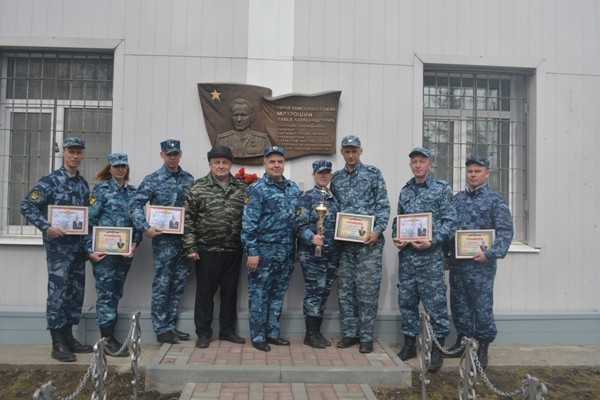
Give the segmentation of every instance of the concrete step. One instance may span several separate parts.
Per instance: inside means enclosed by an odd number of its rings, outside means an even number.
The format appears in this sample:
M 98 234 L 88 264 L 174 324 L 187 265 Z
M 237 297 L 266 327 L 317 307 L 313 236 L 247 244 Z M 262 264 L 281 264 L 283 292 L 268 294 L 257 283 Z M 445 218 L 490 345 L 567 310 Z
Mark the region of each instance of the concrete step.
M 195 347 L 195 340 L 172 345 L 164 344 L 146 368 L 146 390 L 157 390 L 161 392 L 170 392 L 183 389 L 189 383 L 254 383 L 345 384 L 357 382 L 378 387 L 409 387 L 411 383 L 411 368 L 401 362 L 385 341 L 378 339 L 374 340 L 374 353 L 364 354 L 360 353 L 357 345 L 347 349 L 336 348 L 337 339 L 332 339 L 333 345 L 324 349 L 314 349 L 303 344 L 303 338 L 290 338 L 291 346 L 271 346 L 272 352 L 262 352 L 253 348 L 248 338 L 243 345 L 213 339 L 208 348 L 200 349 Z

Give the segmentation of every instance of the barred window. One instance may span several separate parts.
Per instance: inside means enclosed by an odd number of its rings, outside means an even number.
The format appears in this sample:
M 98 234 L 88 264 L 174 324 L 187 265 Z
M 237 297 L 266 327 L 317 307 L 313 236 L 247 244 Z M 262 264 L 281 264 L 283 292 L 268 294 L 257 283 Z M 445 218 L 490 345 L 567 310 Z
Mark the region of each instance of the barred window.
M 1 51 L 0 106 L 0 194 L 0 234 L 7 236 L 41 235 L 38 231 L 21 216 L 19 208 L 21 201 L 43 175 L 62 166 L 62 141 L 68 137 L 82 137 L 86 143 L 85 156 L 79 170 L 92 186 L 97 172 L 106 164 L 106 158 L 111 149 L 112 123 L 113 55 L 109 54 L 88 54 L 53 52 Z
M 488 181 L 489 187 L 502 195 L 511 210 L 515 226 L 515 239 L 526 241 L 527 221 L 526 203 L 527 199 L 526 186 L 526 92 L 526 76 L 517 74 L 469 72 L 458 72 L 434 70 L 425 70 L 424 75 L 424 118 L 423 145 L 432 151 L 434 164 L 432 175 L 449 183 L 455 192 L 463 190 L 467 186 L 465 160 L 472 155 L 480 155 L 489 159 L 491 172 Z

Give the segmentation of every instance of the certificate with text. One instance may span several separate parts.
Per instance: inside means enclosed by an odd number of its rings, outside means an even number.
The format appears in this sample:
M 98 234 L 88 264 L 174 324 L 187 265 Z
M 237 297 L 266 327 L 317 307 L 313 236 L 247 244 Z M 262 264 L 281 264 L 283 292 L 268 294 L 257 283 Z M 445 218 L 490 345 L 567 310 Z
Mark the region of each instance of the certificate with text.
M 397 238 L 403 241 L 432 241 L 432 213 L 417 213 L 415 214 L 405 214 L 397 216 Z
M 472 259 L 477 253 L 485 251 L 492 247 L 495 236 L 495 229 L 486 229 L 484 230 L 457 230 L 455 234 L 455 255 L 457 259 Z
M 146 209 L 146 215 L 148 223 L 155 228 L 161 229 L 162 233 L 175 234 L 183 234 L 184 228 L 184 219 L 185 209 L 181 207 L 172 207 L 148 205 Z
M 374 226 L 374 216 L 356 214 L 342 213 L 337 213 L 334 239 L 337 240 L 357 242 L 364 242 L 368 237 L 372 231 Z
M 48 208 L 48 221 L 50 225 L 58 228 L 68 235 L 88 235 L 88 207 L 78 206 L 66 206 L 50 205 Z
M 95 226 L 93 227 L 92 242 L 92 252 L 98 252 L 107 253 L 110 255 L 127 255 L 131 254 L 133 228 L 129 227 L 109 227 Z

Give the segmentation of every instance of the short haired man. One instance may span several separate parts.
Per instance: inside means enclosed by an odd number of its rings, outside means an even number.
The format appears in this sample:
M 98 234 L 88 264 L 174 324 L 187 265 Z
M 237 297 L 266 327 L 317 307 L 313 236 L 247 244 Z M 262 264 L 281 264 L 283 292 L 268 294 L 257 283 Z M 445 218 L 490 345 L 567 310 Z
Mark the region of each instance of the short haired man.
M 239 276 L 242 258 L 242 246 L 240 238 L 246 186 L 241 180 L 235 178 L 230 172 L 234 156 L 228 146 L 215 146 L 207 154 L 210 171 L 206 176 L 197 180 L 186 189 L 184 205 L 186 209 L 183 240 L 183 247 L 188 259 L 195 260 L 196 286 L 194 317 L 197 337 L 196 348 L 207 348 L 213 332 L 211 325 L 213 319 L 214 297 L 220 287 L 219 339 L 239 344 L 246 342 L 236 334 L 237 309 L 237 295 Z
M 373 333 L 378 307 L 378 300 L 382 275 L 382 252 L 385 240 L 382 234 L 386 229 L 390 215 L 390 207 L 385 182 L 379 169 L 373 166 L 362 164 L 360 160 L 363 150 L 358 136 L 350 135 L 342 139 L 340 151 L 345 161 L 344 169 L 334 172 L 331 182 L 330 188 L 339 206 L 341 212 L 374 216 L 373 229 L 363 243 L 347 242 L 340 242 L 340 259 L 338 277 L 338 293 L 342 331 L 344 336 L 336 345 L 340 348 L 347 348 L 360 343 L 359 351 L 363 353 L 373 352 Z
M 453 321 L 457 331 L 457 342 L 448 350 L 455 353 L 452 357 L 460 357 L 464 350 L 460 351 L 462 337 L 476 338 L 479 346 L 477 353 L 480 364 L 485 369 L 488 362 L 488 345 L 495 339 L 497 332 L 493 314 L 493 289 L 497 266 L 495 260 L 505 258 L 512 240 L 514 231 L 511 213 L 502 196 L 489 189 L 487 183 L 490 173 L 488 160 L 481 156 L 468 157 L 466 164 L 467 188 L 454 196 L 454 204 L 457 210 L 459 230 L 472 230 L 495 229 L 495 238 L 489 249 L 483 243 L 480 247 L 482 251 L 476 254 L 473 259 L 456 259 L 454 241 L 449 242 L 446 251 L 450 253 L 449 265 L 450 303 Z
M 264 163 L 265 173 L 262 178 L 250 185 L 246 191 L 245 207 L 243 213 L 241 239 L 247 254 L 249 309 L 249 317 L 252 346 L 261 351 L 270 351 L 270 345 L 289 346 L 290 342 L 280 337 L 280 329 L 279 320 L 285 295 L 287 291 L 294 266 L 295 254 L 295 227 L 300 190 L 296 184 L 283 176 L 285 161 L 285 150 L 281 147 L 273 146 L 264 150 Z
M 77 206 L 89 206 L 90 192 L 88 183 L 78 170 L 84 156 L 85 144 L 83 138 L 71 137 L 63 140 L 63 165 L 58 169 L 42 177 L 23 200 L 20 207 L 21 214 L 43 233 L 43 241 L 47 256 L 48 280 L 48 293 L 46 313 L 47 327 L 51 334 L 53 347 L 51 357 L 63 362 L 71 362 L 76 360 L 74 353 L 88 353 L 93 351 L 92 346 L 82 345 L 73 337 L 72 326 L 79 324 L 84 297 L 85 281 L 85 265 L 86 253 L 84 247 L 84 235 L 67 235 L 64 231 L 48 223 L 48 205 Z M 83 221 L 78 221 L 80 226 L 73 229 L 81 229 Z
M 150 226 L 146 219 L 144 212 L 144 205 L 148 203 L 152 205 L 176 207 L 183 207 L 185 190 L 194 180 L 193 176 L 179 167 L 182 154 L 179 140 L 168 139 L 162 142 L 160 155 L 165 163 L 160 169 L 145 177 L 130 201 L 129 209 L 135 228 L 144 232 L 147 237 L 152 238 L 152 244 L 155 267 L 155 273 L 152 288 L 151 315 L 154 330 L 159 343 L 175 343 L 179 340 L 188 340 L 190 335 L 175 329 L 178 317 L 177 310 L 184 291 L 189 263 L 183 251 L 181 235 L 167 234 L 162 234 L 162 229 Z
M 432 213 L 432 240 L 403 241 L 397 237 L 397 218 L 393 221 L 392 235 L 395 246 L 399 249 L 398 300 L 400 310 L 404 319 L 402 326 L 405 341 L 404 346 L 398 356 L 403 361 L 416 357 L 416 339 L 419 329 L 419 302 L 423 303 L 425 310 L 430 316 L 434 335 L 442 347 L 450 329 L 447 306 L 444 264 L 443 243 L 453 236 L 456 228 L 456 211 L 453 205 L 453 193 L 449 185 L 444 181 L 433 178 L 428 174 L 432 165 L 430 150 L 418 146 L 410 152 L 410 166 L 413 176 L 401 190 L 399 196 L 397 214 Z M 429 371 L 437 372 L 443 364 L 441 349 L 434 345 L 432 351 Z
M 267 134 L 251 130 L 250 127 L 255 118 L 254 107 L 247 99 L 239 98 L 232 101 L 230 105 L 230 116 L 234 129 L 217 135 L 215 146 L 228 146 L 232 151 L 235 159 L 261 156 L 266 148 L 271 147 L 271 142 Z

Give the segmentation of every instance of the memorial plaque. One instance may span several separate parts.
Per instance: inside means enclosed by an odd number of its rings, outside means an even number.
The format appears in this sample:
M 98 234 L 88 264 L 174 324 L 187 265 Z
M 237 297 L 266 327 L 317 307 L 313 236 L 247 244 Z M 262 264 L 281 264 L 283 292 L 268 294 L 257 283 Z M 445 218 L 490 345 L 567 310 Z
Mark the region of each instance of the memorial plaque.
M 308 95 L 298 94 L 283 95 L 274 98 L 269 88 L 250 85 L 226 83 L 199 83 L 198 89 L 208 134 L 212 145 L 224 145 L 230 147 L 234 155 L 234 161 L 239 164 L 257 165 L 262 163 L 262 155 L 265 148 L 274 145 L 285 147 L 287 160 L 310 154 L 336 154 L 336 132 L 338 108 L 341 91 L 326 92 Z

